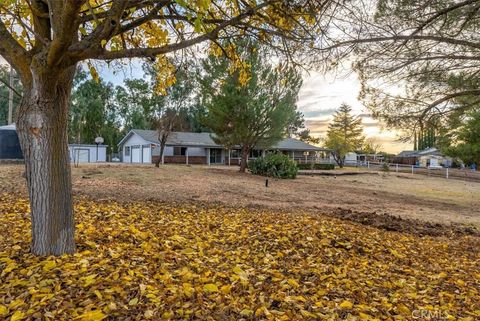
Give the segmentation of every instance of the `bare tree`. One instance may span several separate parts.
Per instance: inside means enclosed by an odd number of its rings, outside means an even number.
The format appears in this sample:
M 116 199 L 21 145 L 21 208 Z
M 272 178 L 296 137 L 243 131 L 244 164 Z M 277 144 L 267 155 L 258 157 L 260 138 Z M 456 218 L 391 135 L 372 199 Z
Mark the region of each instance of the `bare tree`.
M 166 144 L 173 131 L 185 131 L 189 130 L 189 128 L 185 115 L 179 107 L 179 109 L 171 108 L 167 108 L 156 122 L 156 126 L 158 134 L 158 139 L 160 143 L 160 150 L 158 160 L 157 158 L 155 162 L 155 166 L 158 167 L 162 161 Z
M 158 139 L 160 143 L 160 151 L 158 159 L 155 162 L 155 166 L 158 167 L 162 161 L 166 144 L 168 139 L 173 131 L 183 131 L 190 130 L 187 120 L 187 109 L 192 105 L 193 99 L 193 92 L 194 86 L 192 73 L 187 70 L 193 66 L 189 63 L 178 68 L 176 72 L 176 80 L 173 85 L 166 89 L 166 94 L 161 101 L 160 108 L 156 113 L 154 121 L 158 134 Z M 154 68 L 152 72 L 156 72 Z

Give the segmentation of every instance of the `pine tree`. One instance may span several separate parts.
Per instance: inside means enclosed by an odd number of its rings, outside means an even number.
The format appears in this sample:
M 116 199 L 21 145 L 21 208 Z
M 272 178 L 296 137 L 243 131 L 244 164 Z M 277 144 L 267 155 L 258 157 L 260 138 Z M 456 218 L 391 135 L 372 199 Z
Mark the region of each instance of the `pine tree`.
M 326 147 L 331 149 L 334 159 L 341 168 L 344 166 L 345 158 L 346 154 L 362 147 L 365 139 L 363 133 L 363 129 L 360 117 L 351 115 L 352 109 L 348 104 L 343 103 L 334 115 L 333 122 L 330 124 L 327 132 Z
M 207 114 L 203 121 L 204 125 L 211 129 L 213 133 L 212 138 L 217 143 L 228 147 L 241 146 L 241 162 L 240 171 L 244 173 L 250 152 L 254 147 L 269 148 L 287 136 L 289 131 L 296 122 L 299 115 L 296 109 L 296 103 L 300 87 L 302 82 L 300 73 L 293 68 L 282 66 L 273 66 L 268 59 L 267 52 L 253 44 L 238 44 L 246 62 L 250 67 L 250 73 L 247 78 L 240 71 L 230 72 L 226 57 L 210 57 L 205 60 L 203 66 L 205 76 L 200 80 L 201 86 L 201 100 L 207 108 Z

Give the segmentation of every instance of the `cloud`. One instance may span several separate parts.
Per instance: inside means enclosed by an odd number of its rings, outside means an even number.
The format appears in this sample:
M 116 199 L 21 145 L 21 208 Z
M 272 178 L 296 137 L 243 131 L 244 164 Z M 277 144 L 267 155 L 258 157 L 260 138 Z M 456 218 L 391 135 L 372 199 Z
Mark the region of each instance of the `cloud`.
M 352 74 L 345 78 L 339 78 L 332 74 L 328 74 L 324 75 L 317 72 L 312 72 L 304 77 L 302 87 L 299 93 L 298 109 L 304 114 L 306 127 L 310 129 L 311 134 L 315 136 L 324 136 L 328 129 L 328 125 L 337 109 L 342 103 L 346 103 L 352 106 L 353 113 L 361 118 L 365 133 L 367 137 L 374 137 L 377 141 L 383 145 L 383 149 L 387 152 L 396 153 L 406 149 L 411 149 L 411 144 L 402 143 L 397 141 L 397 132 L 389 130 L 383 130 L 381 122 L 373 118 L 369 111 L 365 109 L 361 102 L 357 99 L 361 86 L 355 74 Z
M 365 128 L 380 128 L 381 125 L 377 122 L 362 122 L 362 126 Z
M 336 110 L 335 108 L 326 108 L 328 109 L 323 109 L 304 111 L 303 113 L 306 119 L 307 118 L 316 118 L 320 117 L 329 116 L 333 115 Z
M 372 118 L 372 115 L 368 113 L 362 113 L 358 115 L 358 117 L 365 118 Z
M 324 126 L 329 124 L 330 122 L 330 120 L 328 119 L 325 119 L 321 120 L 307 120 L 305 121 L 306 125 L 311 126 Z

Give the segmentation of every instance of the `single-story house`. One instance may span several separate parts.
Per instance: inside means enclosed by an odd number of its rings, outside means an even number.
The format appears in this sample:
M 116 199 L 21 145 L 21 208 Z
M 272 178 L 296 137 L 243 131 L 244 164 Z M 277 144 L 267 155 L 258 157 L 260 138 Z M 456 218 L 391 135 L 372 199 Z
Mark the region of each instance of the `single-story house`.
M 166 163 L 191 164 L 223 164 L 234 165 L 239 164 L 241 156 L 239 148 L 228 149 L 214 142 L 210 133 L 172 132 L 168 137 L 167 141 L 161 162 Z M 121 158 L 123 163 L 154 163 L 160 156 L 160 143 L 158 137 L 158 132 L 153 130 L 144 130 L 132 129 L 119 143 L 119 151 L 121 151 Z M 269 151 L 279 151 L 290 156 L 294 159 L 300 162 L 307 161 L 311 161 L 319 157 L 319 153 L 329 151 L 326 149 L 314 146 L 293 138 L 286 138 L 267 150 L 259 149 L 253 149 L 250 153 L 251 159 L 264 155 Z
M 106 162 L 106 145 L 73 144 L 69 144 L 68 147 L 71 163 L 83 163 Z M 0 126 L 0 159 L 8 159 L 23 160 L 23 155 L 17 133 L 15 124 L 4 126 Z
M 450 167 L 452 164 L 452 158 L 444 155 L 436 148 L 426 148 L 428 149 L 413 151 L 403 151 L 394 157 L 393 163 L 413 165 L 421 167 L 440 167 L 438 166 L 446 167 Z

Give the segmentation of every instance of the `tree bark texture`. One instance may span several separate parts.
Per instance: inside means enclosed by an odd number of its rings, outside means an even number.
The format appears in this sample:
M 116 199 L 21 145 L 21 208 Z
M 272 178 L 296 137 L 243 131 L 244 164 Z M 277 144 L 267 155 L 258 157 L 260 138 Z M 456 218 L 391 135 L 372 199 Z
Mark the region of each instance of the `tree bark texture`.
M 239 171 L 244 174 L 247 167 L 248 158 L 250 149 L 245 145 L 243 145 L 241 151 L 241 158 L 240 169 Z
M 48 69 L 48 71 L 39 71 L 32 67 L 33 80 L 31 86 L 26 89 L 17 114 L 17 128 L 21 145 L 25 159 L 26 176 L 31 207 L 32 253 L 36 255 L 60 255 L 75 252 L 74 229 L 70 160 L 68 149 L 67 124 L 68 118 L 68 107 L 75 67 L 59 71 Z

